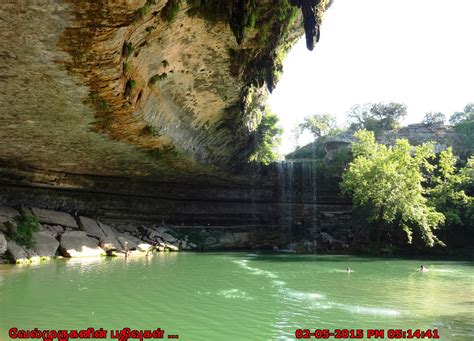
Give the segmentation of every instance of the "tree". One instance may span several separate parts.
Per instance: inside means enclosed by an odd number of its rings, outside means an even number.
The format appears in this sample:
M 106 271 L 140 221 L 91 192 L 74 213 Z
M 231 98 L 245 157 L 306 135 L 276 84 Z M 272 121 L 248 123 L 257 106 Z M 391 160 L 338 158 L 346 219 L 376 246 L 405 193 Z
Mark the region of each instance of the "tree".
M 450 123 L 454 125 L 455 131 L 460 135 L 464 145 L 470 150 L 474 150 L 474 103 L 468 103 L 465 107 L 463 112 L 457 112 L 452 115 L 450 119 Z
M 457 125 L 461 123 L 473 122 L 474 120 L 474 103 L 468 103 L 465 107 L 463 112 L 456 112 L 450 117 L 449 122 L 453 125 Z
M 428 203 L 422 183 L 426 180 L 426 174 L 431 174 L 433 167 L 429 162 L 434 156 L 434 146 L 431 142 L 415 147 L 411 146 L 406 139 L 398 139 L 394 147 L 387 146 L 377 143 L 373 132 L 362 130 L 355 133 L 358 140 L 352 147 L 354 159 L 349 165 L 348 169 L 343 175 L 342 187 L 343 193 L 352 195 L 353 203 L 356 208 L 369 207 L 367 219 L 369 223 L 367 227 L 376 231 L 376 247 L 380 246 L 382 232 L 397 231 L 403 230 L 406 234 L 408 243 L 412 243 L 412 235 L 415 230 L 427 246 L 443 243 L 432 233 L 444 220 L 444 216 Z
M 426 113 L 423 120 L 423 123 L 430 126 L 437 125 L 443 125 L 446 120 L 446 116 L 443 113 L 439 112 L 428 112 L 430 113 Z
M 256 136 L 257 146 L 253 154 L 250 156 L 249 161 L 253 161 L 262 163 L 266 165 L 277 159 L 278 157 L 277 149 L 281 142 L 281 137 L 283 130 L 279 124 L 279 118 L 274 114 L 270 112 L 265 112 L 257 129 Z
M 390 102 L 388 103 L 369 103 L 362 105 L 354 105 L 347 114 L 351 123 L 351 128 L 355 130 L 360 129 L 365 129 L 371 131 L 378 132 L 382 130 L 390 130 L 398 128 L 400 125 L 400 120 L 407 115 L 407 105 L 394 102 Z
M 316 139 L 323 136 L 331 135 L 337 133 L 337 121 L 334 115 L 327 114 L 313 114 L 305 117 L 303 123 L 299 124 L 296 130 L 296 136 L 299 137 L 303 131 L 308 130 L 314 137 Z
M 429 201 L 435 208 L 446 216 L 445 227 L 460 226 L 468 225 L 472 222 L 474 213 L 472 207 L 474 202 L 474 198 L 468 195 L 465 191 L 474 181 L 474 157 L 471 156 L 464 168 L 456 169 L 457 160 L 452 151 L 451 147 L 441 152 L 439 156 L 439 162 L 435 174 L 432 178 L 432 187 L 429 191 Z

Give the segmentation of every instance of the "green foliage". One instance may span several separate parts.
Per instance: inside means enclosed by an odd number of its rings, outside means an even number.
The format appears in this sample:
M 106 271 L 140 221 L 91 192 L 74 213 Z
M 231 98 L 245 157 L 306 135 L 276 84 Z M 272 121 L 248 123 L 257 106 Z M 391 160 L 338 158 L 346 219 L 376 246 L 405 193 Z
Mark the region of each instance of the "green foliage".
M 463 112 L 456 112 L 450 117 L 449 122 L 453 125 L 457 125 L 461 123 L 471 122 L 474 121 L 474 103 L 468 103 L 465 107 Z
M 131 79 L 129 79 L 126 84 L 125 89 L 125 96 L 129 96 L 131 93 L 132 89 L 136 88 L 137 83 L 136 82 L 135 80 Z
M 464 225 L 470 225 L 474 217 L 474 197 L 467 195 L 465 190 L 474 180 L 474 156 L 468 160 L 466 167 L 458 170 L 456 166 L 457 161 L 450 147 L 440 153 L 438 165 L 435 174 L 432 178 L 432 185 L 429 191 L 429 196 L 430 204 L 434 206 L 439 211 L 443 213 L 446 217 L 445 226 Z
M 107 102 L 96 92 L 92 92 L 90 95 L 90 98 L 93 104 L 97 109 L 102 111 L 110 109 L 110 108 Z
M 36 217 L 31 215 L 26 215 L 28 216 L 23 216 L 17 219 L 17 227 L 16 232 L 13 238 L 18 244 L 26 247 L 31 249 L 35 245 L 33 237 L 33 233 L 39 231 L 40 227 L 39 221 Z
M 267 44 L 270 36 L 272 25 L 273 24 L 269 21 L 265 21 L 260 27 L 258 33 L 258 44 L 261 45 Z
M 162 18 L 168 22 L 173 22 L 176 18 L 181 6 L 181 0 L 168 0 L 162 11 Z
M 124 75 L 129 75 L 131 73 L 132 69 L 132 64 L 128 62 L 124 62 L 123 65 L 123 71 Z
M 340 149 L 335 152 L 332 160 L 326 165 L 327 171 L 327 176 L 334 176 L 341 175 L 347 168 L 350 163 L 353 159 L 352 151 L 347 149 Z
M 400 120 L 407 115 L 407 108 L 405 104 L 392 102 L 388 103 L 369 103 L 362 105 L 354 105 L 348 113 L 348 117 L 351 122 L 351 128 L 355 130 L 360 129 L 364 129 L 378 133 L 383 130 L 389 130 L 398 128 L 400 125 Z
M 126 58 L 128 58 L 132 54 L 134 50 L 133 46 L 131 42 L 124 42 L 122 50 L 122 55 Z
M 455 131 L 460 134 L 464 144 L 468 149 L 474 150 L 474 103 L 468 103 L 465 107 L 463 112 L 457 112 L 452 115 L 450 119 L 450 123 L 454 125 Z
M 152 26 L 150 26 L 146 28 L 145 31 L 149 33 L 153 32 L 156 28 L 157 27 Z
M 274 114 L 269 112 L 265 112 L 257 129 L 256 135 L 257 147 L 253 154 L 250 156 L 249 161 L 254 162 L 258 162 L 267 165 L 278 158 L 278 155 L 276 151 L 281 142 L 281 137 L 283 130 L 279 124 L 279 118 Z
M 151 85 L 155 85 L 158 82 L 163 80 L 167 78 L 167 73 L 160 73 L 162 74 L 157 74 L 151 77 L 149 81 L 150 86 Z
M 137 13 L 138 17 L 143 19 L 149 12 L 150 10 L 150 4 L 149 6 L 148 3 L 146 4 L 137 10 Z
M 383 228 L 388 228 L 392 230 L 403 230 L 406 234 L 410 244 L 414 230 L 420 235 L 426 245 L 431 246 L 438 244 L 443 245 L 433 233 L 444 221 L 444 216 L 428 203 L 422 184 L 426 181 L 426 176 L 432 173 L 434 167 L 428 162 L 434 158 L 434 146 L 431 142 L 415 147 L 411 146 L 406 139 L 397 140 L 394 148 L 377 143 L 373 132 L 362 130 L 355 133 L 359 141 L 353 144 L 352 151 L 355 159 L 349 164 L 349 170 L 343 174 L 342 188 L 344 193 L 351 193 L 355 208 L 370 207 L 368 220 L 377 231 L 377 248 L 380 244 L 380 240 Z
M 307 145 L 297 148 L 296 150 L 286 155 L 286 159 L 319 159 L 323 160 L 326 156 L 326 152 L 324 146 L 325 141 L 325 137 L 322 137 Z
M 166 68 L 170 67 L 169 66 L 169 62 L 166 60 L 164 60 L 161 62 L 163 67 Z
M 153 125 L 149 124 L 148 124 L 142 129 L 143 134 L 157 136 L 159 136 L 159 132 L 158 131 Z
M 222 21 L 228 19 L 227 4 L 229 3 L 225 0 L 187 0 L 187 2 L 190 6 L 189 15 L 198 15 L 202 17 L 211 22 L 215 22 Z
M 443 113 L 439 112 L 430 112 L 425 114 L 423 121 L 424 124 L 432 126 L 433 125 L 443 125 L 446 120 L 446 116 Z
M 337 121 L 334 115 L 327 114 L 313 114 L 315 115 L 306 116 L 303 122 L 298 125 L 296 132 L 297 138 L 304 132 L 302 131 L 308 130 L 314 137 L 316 139 L 320 137 L 329 135 L 333 135 L 339 132 L 337 128 Z

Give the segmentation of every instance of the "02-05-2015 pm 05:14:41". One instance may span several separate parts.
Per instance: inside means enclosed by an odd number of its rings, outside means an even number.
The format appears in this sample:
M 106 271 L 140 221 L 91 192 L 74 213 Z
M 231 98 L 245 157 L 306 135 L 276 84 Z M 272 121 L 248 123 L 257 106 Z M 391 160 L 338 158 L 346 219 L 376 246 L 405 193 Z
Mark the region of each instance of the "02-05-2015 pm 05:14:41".
M 327 339 L 331 338 L 340 339 L 361 339 L 365 337 L 368 339 L 381 339 L 385 338 L 392 339 L 425 339 L 423 338 L 432 339 L 439 339 L 438 330 L 436 329 L 430 329 L 424 330 L 418 329 L 414 330 L 410 329 L 405 330 L 403 329 L 369 329 L 365 330 L 361 329 L 336 329 L 332 330 L 326 329 L 317 329 L 313 332 L 309 329 L 297 329 L 294 336 L 298 339 L 308 339 L 312 338 L 321 339 Z

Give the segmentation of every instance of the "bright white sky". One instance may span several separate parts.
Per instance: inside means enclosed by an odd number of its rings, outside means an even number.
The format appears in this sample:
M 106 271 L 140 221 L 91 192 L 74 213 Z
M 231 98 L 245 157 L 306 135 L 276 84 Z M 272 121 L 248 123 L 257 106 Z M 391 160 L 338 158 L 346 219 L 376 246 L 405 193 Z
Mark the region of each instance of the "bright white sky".
M 337 116 L 339 123 L 344 124 L 345 114 L 353 104 L 393 101 L 404 103 L 408 105 L 408 116 L 405 123 L 420 122 L 426 112 L 441 111 L 448 117 L 455 111 L 461 111 L 467 103 L 474 101 L 474 0 L 335 0 L 330 9 L 326 12 L 321 31 L 321 38 L 313 52 L 307 51 L 303 37 L 294 47 L 284 62 L 284 72 L 278 85 L 269 99 L 272 109 L 279 117 L 285 131 L 280 152 L 286 154 L 295 148 L 291 130 L 307 115 L 318 113 L 330 113 Z M 299 144 L 304 145 L 312 140 L 307 134 L 300 139 Z

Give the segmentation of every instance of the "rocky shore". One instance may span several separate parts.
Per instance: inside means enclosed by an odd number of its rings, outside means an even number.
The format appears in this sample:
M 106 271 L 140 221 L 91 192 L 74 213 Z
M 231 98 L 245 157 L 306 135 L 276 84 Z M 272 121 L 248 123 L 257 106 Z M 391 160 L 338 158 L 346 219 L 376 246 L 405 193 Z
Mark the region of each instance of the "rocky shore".
M 214 250 L 267 249 L 276 251 L 302 253 L 325 252 L 349 249 L 349 232 L 340 230 L 340 234 L 332 235 L 317 229 L 303 233 L 296 228 L 293 232 L 279 226 L 235 226 L 231 227 L 203 226 L 167 226 L 162 223 L 112 222 L 80 215 L 34 207 L 30 208 L 25 207 L 17 208 L 0 206 L 0 263 L 25 263 L 60 257 L 74 258 L 111 256 L 115 257 L 136 256 L 144 256 L 153 252 L 165 252 Z M 17 230 L 22 219 L 33 218 L 38 228 L 32 234 L 32 245 L 28 247 L 17 242 Z
M 0 207 L 0 258 L 2 263 L 9 262 L 22 263 L 31 262 L 58 257 L 68 257 L 72 258 L 83 257 L 120 256 L 134 256 L 145 255 L 150 251 L 159 252 L 197 249 L 197 244 L 188 243 L 186 238 L 180 239 L 173 236 L 172 232 L 165 227 L 153 227 L 140 226 L 125 232 L 118 231 L 115 226 L 109 225 L 92 218 L 81 216 L 74 216 L 67 213 L 37 208 L 27 208 L 23 207 L 19 210 L 8 207 Z M 30 248 L 16 242 L 15 238 L 20 218 L 34 216 L 39 223 L 37 232 L 33 232 L 33 244 Z

